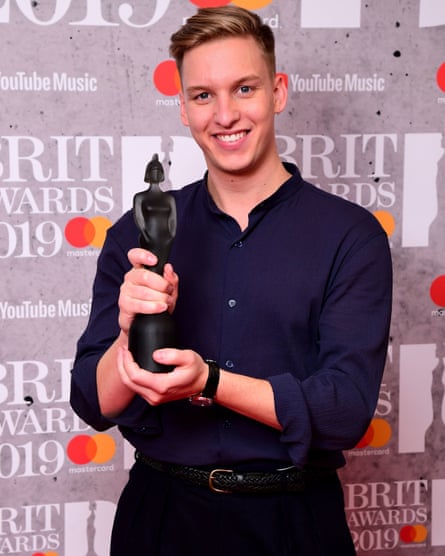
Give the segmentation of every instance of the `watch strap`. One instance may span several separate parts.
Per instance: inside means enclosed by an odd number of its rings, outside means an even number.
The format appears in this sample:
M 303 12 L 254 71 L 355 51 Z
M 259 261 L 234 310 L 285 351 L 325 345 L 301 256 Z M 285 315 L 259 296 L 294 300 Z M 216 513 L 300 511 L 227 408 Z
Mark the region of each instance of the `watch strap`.
M 219 383 L 220 377 L 220 367 L 216 361 L 212 360 L 205 360 L 209 367 L 209 372 L 208 376 L 207 381 L 200 395 L 205 398 L 213 399 L 215 397 Z

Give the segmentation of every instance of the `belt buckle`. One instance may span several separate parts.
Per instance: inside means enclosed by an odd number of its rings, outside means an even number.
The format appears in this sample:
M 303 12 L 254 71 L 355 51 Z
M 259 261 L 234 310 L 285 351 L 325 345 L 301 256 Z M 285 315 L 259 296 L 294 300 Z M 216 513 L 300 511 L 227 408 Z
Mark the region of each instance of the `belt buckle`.
M 231 493 L 231 491 L 217 488 L 214 484 L 215 477 L 214 476 L 215 473 L 223 473 L 232 474 L 234 470 L 226 469 L 214 469 L 209 473 L 208 483 L 210 490 L 216 493 Z

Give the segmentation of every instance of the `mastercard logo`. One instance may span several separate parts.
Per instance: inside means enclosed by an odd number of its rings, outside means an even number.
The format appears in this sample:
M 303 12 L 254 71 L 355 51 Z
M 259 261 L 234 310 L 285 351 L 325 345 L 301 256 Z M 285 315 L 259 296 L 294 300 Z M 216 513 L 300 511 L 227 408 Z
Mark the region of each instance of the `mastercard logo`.
M 378 210 L 373 213 L 385 231 L 388 237 L 391 237 L 394 232 L 395 228 L 395 221 L 393 216 L 390 212 L 383 210 Z
M 180 79 L 175 60 L 166 60 L 157 65 L 153 73 L 153 82 L 158 91 L 163 94 L 169 96 L 173 96 L 178 94 L 180 89 Z
M 392 430 L 390 424 L 385 420 L 381 418 L 374 418 L 371 422 L 365 434 L 360 441 L 356 446 L 356 448 L 364 448 L 366 447 L 379 448 L 384 446 L 388 443 L 392 436 Z
M 79 435 L 70 440 L 67 447 L 67 455 L 71 462 L 80 465 L 90 463 L 102 464 L 113 458 L 116 450 L 116 445 L 114 440 L 109 434 L 99 433 L 93 436 L 85 435 Z
M 427 537 L 428 532 L 425 526 L 421 525 L 408 525 L 403 527 L 400 531 L 400 540 L 406 543 L 421 543 L 425 541 Z
M 108 218 L 101 216 L 97 216 L 89 219 L 85 217 L 77 217 L 72 219 L 66 224 L 64 232 L 66 240 L 74 247 L 81 248 L 89 246 L 99 248 L 103 246 L 105 239 L 107 229 L 111 226 L 111 222 Z
M 57 552 L 49 551 L 51 552 L 46 552 L 44 553 L 42 552 L 35 553 L 31 556 L 58 556 L 58 554 Z
M 445 307 L 445 275 L 441 275 L 436 277 L 431 284 L 430 289 L 430 296 L 433 302 L 440 307 Z
M 438 87 L 444 92 L 445 92 L 445 61 L 439 68 L 436 75 L 436 79 Z

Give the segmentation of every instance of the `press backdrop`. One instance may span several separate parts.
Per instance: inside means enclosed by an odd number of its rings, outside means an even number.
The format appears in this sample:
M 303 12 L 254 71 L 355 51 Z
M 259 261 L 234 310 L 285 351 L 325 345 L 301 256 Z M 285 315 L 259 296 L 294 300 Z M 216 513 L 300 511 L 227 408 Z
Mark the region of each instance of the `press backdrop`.
M 114 507 L 132 461 L 132 451 L 113 430 L 98 434 L 75 417 L 69 406 L 69 381 L 76 340 L 87 322 L 96 263 L 107 227 L 131 206 L 134 193 L 144 188 L 145 164 L 156 151 L 165 165 L 167 187 L 178 188 L 203 175 L 204 161 L 179 119 L 176 72 L 168 53 L 169 37 L 197 7 L 228 4 L 218 0 L 35 0 L 3 0 L 0 4 L 0 324 L 0 553 L 39 556 L 107 556 Z M 277 142 L 282 159 L 297 163 L 305 178 L 324 189 L 366 207 L 380 219 L 390 237 L 395 271 L 395 293 L 390 349 L 375 419 L 361 443 L 347 454 L 348 466 L 342 473 L 349 522 L 359 554 L 377 554 L 444 555 L 445 551 L 444 377 L 445 327 L 445 3 L 441 0 L 237 0 L 232 3 L 254 10 L 275 29 L 279 71 L 287 75 L 290 95 L 287 110 L 277 118 Z

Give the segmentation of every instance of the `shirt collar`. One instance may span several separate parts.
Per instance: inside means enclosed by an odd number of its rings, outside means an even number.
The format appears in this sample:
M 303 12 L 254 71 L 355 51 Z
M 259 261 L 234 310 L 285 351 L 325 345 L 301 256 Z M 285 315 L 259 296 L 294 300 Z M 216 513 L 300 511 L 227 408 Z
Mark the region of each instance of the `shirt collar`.
M 297 166 L 291 163 L 283 162 L 284 167 L 291 175 L 273 194 L 261 202 L 252 209 L 251 214 L 260 211 L 267 210 L 297 194 L 303 181 L 301 175 Z M 214 201 L 209 192 L 207 186 L 208 172 L 207 170 L 203 178 L 203 184 L 208 201 L 208 205 L 211 211 L 223 215 L 225 214 L 221 211 Z

